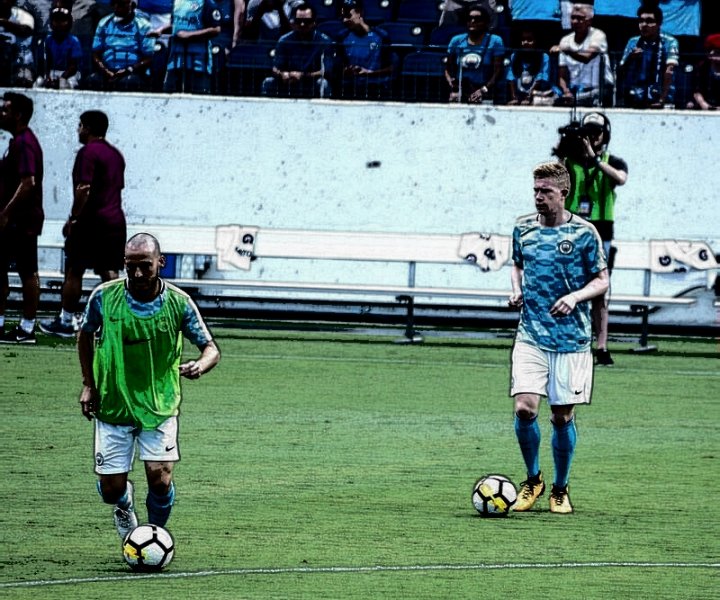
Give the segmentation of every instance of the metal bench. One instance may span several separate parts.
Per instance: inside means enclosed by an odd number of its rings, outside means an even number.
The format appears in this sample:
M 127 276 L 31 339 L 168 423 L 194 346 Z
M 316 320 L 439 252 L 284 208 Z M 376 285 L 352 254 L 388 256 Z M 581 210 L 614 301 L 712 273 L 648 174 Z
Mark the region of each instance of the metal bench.
M 129 224 L 128 235 L 147 230 L 159 239 L 164 254 L 192 258 L 193 266 L 200 256 L 201 269 L 179 269 L 164 277 L 182 288 L 191 289 L 200 296 L 242 291 L 260 296 L 307 298 L 330 295 L 345 300 L 363 298 L 371 302 L 390 297 L 405 307 L 405 339 L 410 342 L 422 340 L 414 326 L 415 299 L 423 298 L 453 305 L 460 301 L 470 301 L 479 306 L 497 307 L 504 305 L 509 295 L 509 238 L 505 236 L 486 236 L 475 233 L 451 234 L 430 234 L 303 230 L 245 227 L 233 225 L 197 227 Z M 659 307 L 679 306 L 688 307 L 696 303 L 695 298 L 653 295 L 649 286 L 657 254 L 648 242 L 619 242 L 615 268 L 643 272 L 644 284 L 642 294 L 611 294 L 611 306 L 638 314 L 641 319 L 640 348 L 651 349 L 647 343 L 650 311 Z M 39 243 L 45 268 L 40 273 L 42 290 L 57 293 L 62 282 L 62 221 L 47 221 Z M 435 279 L 428 286 L 418 281 L 417 268 L 424 265 L 438 265 L 461 269 L 466 275 L 471 268 L 471 285 L 455 285 Z M 363 264 L 386 264 L 401 265 L 402 269 L 394 271 L 390 281 L 386 274 L 370 271 L 366 282 L 354 281 Z M 345 271 L 342 279 L 331 273 L 325 261 L 347 261 L 352 267 L 352 277 Z M 482 271 L 495 272 L 492 281 L 502 280 L 499 286 L 484 286 Z M 87 273 L 83 287 L 88 291 L 98 283 L 97 277 Z M 297 276 L 300 263 L 310 265 L 311 278 Z M 282 266 L 277 272 L 268 274 L 264 265 L 273 262 Z

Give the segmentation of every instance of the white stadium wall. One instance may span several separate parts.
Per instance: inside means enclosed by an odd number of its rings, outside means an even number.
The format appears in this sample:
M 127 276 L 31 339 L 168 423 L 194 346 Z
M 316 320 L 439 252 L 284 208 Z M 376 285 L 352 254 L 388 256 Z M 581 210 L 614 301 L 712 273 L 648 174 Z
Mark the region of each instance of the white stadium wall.
M 335 101 L 277 100 L 172 95 L 112 94 L 32 90 L 37 109 L 31 123 L 45 151 L 45 207 L 47 219 L 65 219 L 71 203 L 70 175 L 77 144 L 77 124 L 81 111 L 100 108 L 110 116 L 108 139 L 122 150 L 127 160 L 125 203 L 129 223 L 142 224 L 152 233 L 152 225 L 212 225 L 237 224 L 274 228 L 459 234 L 473 231 L 510 234 L 515 217 L 533 210 L 531 170 L 535 164 L 550 159 L 560 128 L 571 119 L 568 109 L 353 103 Z M 612 125 L 611 151 L 624 158 L 629 164 L 629 182 L 618 190 L 616 238 L 625 241 L 660 239 L 707 241 L 716 253 L 720 253 L 720 211 L 717 197 L 720 184 L 716 142 L 720 139 L 720 114 L 677 111 L 628 111 L 608 110 Z M 642 280 L 614 277 L 614 285 L 629 293 L 639 293 Z M 506 272 L 487 278 L 488 287 L 508 286 Z M 334 281 L 342 276 L 325 271 L 323 275 Z M 3 134 L 0 143 L 5 148 L 8 135 Z
M 111 117 L 108 139 L 122 150 L 127 160 L 126 211 L 131 222 L 214 225 L 235 222 L 269 227 L 430 232 L 473 231 L 510 232 L 515 216 L 533 210 L 531 169 L 536 163 L 549 159 L 560 127 L 569 121 L 568 110 L 393 104 L 384 105 L 330 101 L 292 101 L 189 96 L 107 95 L 92 92 L 32 92 L 37 108 L 32 124 L 45 150 L 46 217 L 57 220 L 66 217 L 71 201 L 70 173 L 77 145 L 77 119 L 84 109 L 101 109 Z M 618 193 L 616 238 L 626 240 L 670 238 L 705 240 L 720 252 L 720 218 L 717 198 L 720 187 L 717 146 L 720 135 L 720 114 L 676 111 L 635 112 L 608 110 L 613 129 L 610 150 L 629 162 L 629 181 Z

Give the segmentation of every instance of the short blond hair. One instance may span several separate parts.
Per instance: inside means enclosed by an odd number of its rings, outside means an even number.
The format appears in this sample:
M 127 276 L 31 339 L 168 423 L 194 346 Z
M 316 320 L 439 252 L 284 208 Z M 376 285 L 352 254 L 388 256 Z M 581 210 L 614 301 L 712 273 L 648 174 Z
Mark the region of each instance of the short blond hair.
M 533 177 L 536 179 L 549 179 L 555 182 L 559 189 L 569 192 L 570 188 L 570 176 L 568 170 L 561 162 L 555 161 L 540 163 L 533 169 Z

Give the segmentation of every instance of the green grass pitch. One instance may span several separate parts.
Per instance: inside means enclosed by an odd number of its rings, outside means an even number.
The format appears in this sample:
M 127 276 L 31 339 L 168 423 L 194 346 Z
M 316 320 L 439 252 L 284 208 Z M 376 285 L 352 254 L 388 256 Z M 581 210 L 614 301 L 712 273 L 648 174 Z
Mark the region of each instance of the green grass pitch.
M 197 382 L 185 382 L 180 441 L 182 460 L 176 470 L 177 502 L 168 527 L 176 538 L 176 559 L 161 575 L 137 576 L 124 565 L 109 509 L 96 494 L 92 469 L 92 426 L 79 412 L 80 374 L 73 343 L 43 340 L 35 347 L 0 347 L 0 440 L 0 598 L 439 598 L 720 599 L 720 389 L 719 348 L 716 340 L 661 339 L 656 355 L 633 355 L 630 342 L 615 342 L 617 367 L 596 371 L 593 405 L 578 409 L 579 441 L 570 481 L 574 515 L 550 515 L 545 495 L 532 512 L 501 519 L 481 519 L 470 504 L 470 492 L 476 477 L 491 472 L 506 474 L 518 484 L 525 474 L 513 432 L 511 400 L 507 397 L 510 339 L 428 335 L 424 345 L 396 345 L 388 335 L 219 329 L 215 331 L 224 356 L 218 369 Z M 541 467 L 552 477 L 549 412 L 543 405 Z M 142 522 L 146 487 L 139 462 L 133 477 Z

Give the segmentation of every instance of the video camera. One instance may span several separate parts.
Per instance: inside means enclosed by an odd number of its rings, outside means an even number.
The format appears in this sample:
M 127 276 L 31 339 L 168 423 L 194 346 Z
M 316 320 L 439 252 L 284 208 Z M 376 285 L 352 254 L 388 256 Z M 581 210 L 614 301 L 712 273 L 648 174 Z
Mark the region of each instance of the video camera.
M 570 123 L 558 129 L 560 136 L 559 142 L 553 150 L 553 154 L 561 159 L 569 159 L 577 161 L 581 161 L 585 153 L 583 139 L 588 137 L 597 131 L 597 125 L 587 126 L 582 125 L 580 121 L 573 119 Z
M 587 114 L 582 120 L 577 118 L 577 106 L 575 102 L 571 110 L 570 123 L 558 129 L 560 136 L 559 142 L 552 152 L 556 156 L 562 160 L 568 159 L 578 162 L 582 162 L 585 156 L 584 140 L 588 138 L 595 138 L 601 130 L 604 134 L 603 143 L 607 145 L 610 139 L 610 123 L 605 115 L 595 112 Z

